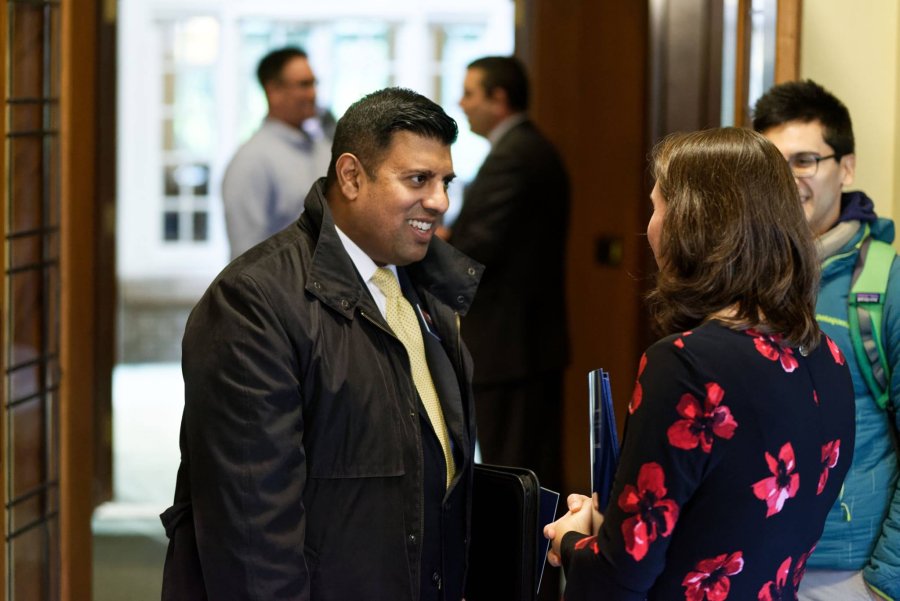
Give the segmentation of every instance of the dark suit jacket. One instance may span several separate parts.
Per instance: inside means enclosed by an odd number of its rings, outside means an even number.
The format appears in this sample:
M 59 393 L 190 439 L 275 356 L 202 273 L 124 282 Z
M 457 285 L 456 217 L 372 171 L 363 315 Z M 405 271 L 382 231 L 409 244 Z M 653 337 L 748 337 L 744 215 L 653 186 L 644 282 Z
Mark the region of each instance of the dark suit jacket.
M 475 384 L 490 384 L 519 379 L 551 370 L 562 370 L 568 362 L 568 344 L 565 293 L 565 251 L 569 214 L 569 183 L 562 161 L 553 146 L 529 120 L 515 126 L 500 139 L 488 155 L 474 180 L 465 191 L 463 208 L 452 227 L 451 244 L 485 266 L 478 296 L 462 323 L 462 335 L 473 356 L 475 367 Z
M 443 477 L 441 451 L 413 386 L 406 352 L 383 319 L 337 235 L 319 181 L 307 197 L 306 210 L 296 224 L 255 247 L 230 264 L 209 288 L 188 320 L 183 345 L 185 401 L 181 443 L 182 453 L 174 506 L 162 516 L 171 541 L 165 567 L 163 599 L 202 599 L 204 591 L 214 600 L 415 600 L 422 590 L 431 599 L 461 598 L 464 579 L 475 428 L 470 385 L 471 359 L 459 340 L 457 313 L 466 313 L 482 268 L 441 241 L 434 240 L 425 259 L 401 271 L 438 338 L 426 341 L 426 350 L 457 457 L 457 474 L 448 492 Z

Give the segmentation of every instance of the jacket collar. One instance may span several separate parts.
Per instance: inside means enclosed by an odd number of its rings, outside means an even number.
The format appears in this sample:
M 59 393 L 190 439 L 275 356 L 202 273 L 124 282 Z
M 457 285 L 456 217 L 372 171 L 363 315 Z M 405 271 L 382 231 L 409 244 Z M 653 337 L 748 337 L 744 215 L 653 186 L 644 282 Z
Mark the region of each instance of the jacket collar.
M 870 236 L 874 239 L 888 243 L 893 243 L 895 231 L 893 220 L 878 217 L 874 211 L 874 203 L 867 195 L 859 191 L 841 193 L 841 214 L 836 225 L 817 238 L 817 249 L 820 260 L 824 262 L 823 267 L 828 267 L 842 256 L 847 255 L 856 250 L 865 238 Z
M 352 320 L 357 307 L 362 304 L 370 311 L 377 311 L 364 283 L 360 278 L 336 231 L 334 222 L 324 192 L 325 178 L 320 178 L 312 187 L 305 200 L 305 208 L 297 225 L 312 234 L 315 244 L 305 289 L 335 310 Z M 406 266 L 406 270 L 414 284 L 421 287 L 460 315 L 465 315 L 471 304 L 483 271 L 484 267 L 435 236 L 430 244 L 425 257 L 419 262 Z
M 512 129 L 528 120 L 526 112 L 520 112 L 509 116 L 495 126 L 489 133 L 487 137 L 492 148 L 496 146 L 499 141 Z

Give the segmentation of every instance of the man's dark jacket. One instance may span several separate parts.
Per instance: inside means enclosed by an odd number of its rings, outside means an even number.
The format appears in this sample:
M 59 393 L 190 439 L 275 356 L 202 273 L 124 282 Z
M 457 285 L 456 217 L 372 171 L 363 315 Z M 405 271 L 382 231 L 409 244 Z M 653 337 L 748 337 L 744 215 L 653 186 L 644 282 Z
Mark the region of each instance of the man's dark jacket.
M 562 371 L 569 361 L 565 293 L 565 253 L 569 215 L 569 183 L 563 164 L 552 144 L 527 120 L 512 128 L 497 141 L 464 194 L 464 202 L 458 218 L 452 225 L 451 244 L 486 267 L 477 296 L 463 322 L 463 337 L 474 358 L 476 385 L 500 383 L 532 377 L 551 371 Z
M 457 474 L 446 496 L 430 506 L 424 490 L 431 473 L 423 457 L 441 454 L 412 382 L 407 354 L 384 321 L 336 233 L 320 180 L 311 190 L 299 222 L 242 255 L 218 276 L 190 315 L 183 342 L 185 401 L 181 442 L 182 454 L 174 505 L 162 517 L 171 540 L 164 576 L 163 599 L 307 600 L 418 600 L 421 584 L 433 575 L 420 573 L 426 557 L 435 555 L 423 538 L 428 523 L 444 525 L 443 565 L 433 572 L 443 598 L 458 600 L 462 595 L 469 522 L 475 428 L 471 389 L 471 360 L 459 337 L 459 317 L 468 310 L 483 268 L 437 238 L 423 260 L 404 269 L 436 334 L 425 345 L 440 341 L 447 370 L 433 372 L 457 458 Z

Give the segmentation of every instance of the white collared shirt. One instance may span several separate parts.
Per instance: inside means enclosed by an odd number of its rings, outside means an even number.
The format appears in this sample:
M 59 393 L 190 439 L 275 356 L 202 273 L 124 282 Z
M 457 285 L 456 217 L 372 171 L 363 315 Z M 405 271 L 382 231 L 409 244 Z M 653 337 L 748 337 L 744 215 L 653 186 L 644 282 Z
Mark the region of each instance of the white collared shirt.
M 527 120 L 527 115 L 523 112 L 522 112 L 511 115 L 496 125 L 487 136 L 492 148 L 496 145 L 499 140 L 510 130 L 517 125 Z
M 304 209 L 304 202 L 308 191 L 318 178 L 326 173 L 330 160 L 331 140 L 309 135 L 299 128 L 274 118 L 266 118 L 257 132 L 239 148 L 229 163 L 224 175 L 221 191 L 231 258 L 235 258 L 251 247 L 295 222 Z
M 378 308 L 382 315 L 386 320 L 386 298 L 384 294 L 371 280 L 376 271 L 378 266 L 363 250 L 335 225 L 336 231 L 346 251 L 350 257 L 358 273 L 366 283 L 369 290 Z M 395 265 L 385 265 L 385 268 L 390 269 L 397 277 L 397 270 Z

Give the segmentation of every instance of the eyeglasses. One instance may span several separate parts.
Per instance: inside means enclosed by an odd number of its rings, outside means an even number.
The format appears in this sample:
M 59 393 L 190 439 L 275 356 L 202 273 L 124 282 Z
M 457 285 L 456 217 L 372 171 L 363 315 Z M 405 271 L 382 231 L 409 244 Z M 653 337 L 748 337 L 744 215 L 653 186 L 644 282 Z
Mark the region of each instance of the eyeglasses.
M 820 157 L 813 154 L 806 153 L 791 156 L 787 160 L 788 164 L 794 177 L 799 178 L 809 178 L 816 175 L 818 166 L 821 161 L 831 159 L 840 160 L 839 155 L 833 154 L 828 156 Z

